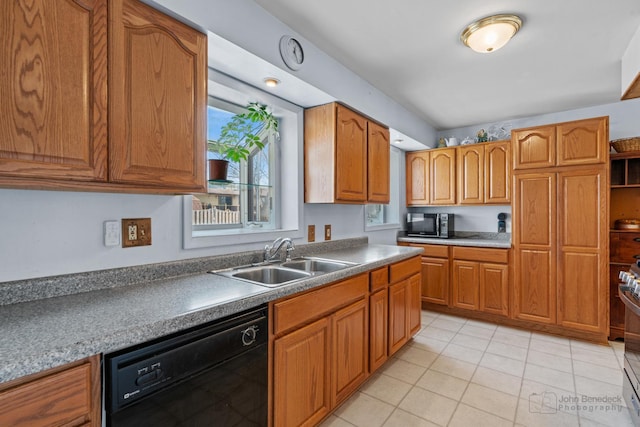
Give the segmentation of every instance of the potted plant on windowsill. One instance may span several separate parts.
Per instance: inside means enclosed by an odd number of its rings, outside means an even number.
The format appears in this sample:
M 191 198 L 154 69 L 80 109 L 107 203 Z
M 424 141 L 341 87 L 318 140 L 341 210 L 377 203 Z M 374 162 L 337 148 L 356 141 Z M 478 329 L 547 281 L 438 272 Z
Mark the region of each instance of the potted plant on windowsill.
M 277 134 L 278 128 L 277 118 L 267 110 L 267 106 L 259 103 L 254 102 L 247 105 L 244 111 L 233 116 L 221 129 L 220 136 L 217 141 L 208 140 L 208 151 L 219 154 L 220 159 L 208 159 L 209 173 L 208 180 L 225 181 L 227 177 L 227 172 L 229 161 L 236 162 L 245 161 L 254 149 L 260 150 L 264 148 L 263 140 L 268 136 Z

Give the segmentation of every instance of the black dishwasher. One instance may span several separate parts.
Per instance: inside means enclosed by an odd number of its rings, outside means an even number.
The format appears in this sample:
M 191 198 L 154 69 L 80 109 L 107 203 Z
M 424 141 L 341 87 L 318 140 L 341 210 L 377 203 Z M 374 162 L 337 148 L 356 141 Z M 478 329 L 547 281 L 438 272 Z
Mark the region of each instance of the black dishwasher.
M 105 418 L 107 427 L 152 426 L 156 427 L 183 426 L 197 427 L 216 426 L 266 426 L 268 413 L 267 354 L 267 339 L 268 331 L 267 308 L 263 306 L 116 352 L 105 355 Z

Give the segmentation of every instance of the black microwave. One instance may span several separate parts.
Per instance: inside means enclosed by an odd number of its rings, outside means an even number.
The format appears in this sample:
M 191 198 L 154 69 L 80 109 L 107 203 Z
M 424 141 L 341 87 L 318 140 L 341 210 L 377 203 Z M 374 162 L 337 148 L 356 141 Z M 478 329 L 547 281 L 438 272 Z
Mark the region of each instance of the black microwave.
M 418 237 L 427 237 L 450 238 L 454 237 L 454 214 L 434 213 L 407 213 L 407 236 Z

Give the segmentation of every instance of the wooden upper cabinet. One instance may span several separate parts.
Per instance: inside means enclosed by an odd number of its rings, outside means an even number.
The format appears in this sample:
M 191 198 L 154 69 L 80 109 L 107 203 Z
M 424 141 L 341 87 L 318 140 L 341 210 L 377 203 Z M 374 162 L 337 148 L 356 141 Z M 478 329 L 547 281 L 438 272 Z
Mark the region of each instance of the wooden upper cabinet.
M 511 201 L 511 170 L 510 141 L 501 142 L 486 144 L 484 158 L 485 163 L 484 168 L 484 203 L 491 204 L 509 204 Z
M 138 184 L 198 191 L 204 189 L 206 122 L 206 36 L 136 0 L 118 0 L 110 2 L 109 109 L 109 150 L 111 180 L 115 182 Z
M 430 181 L 431 186 L 430 199 L 430 204 L 435 205 L 451 205 L 456 203 L 456 148 L 448 148 L 446 149 L 435 150 L 430 153 Z
M 600 164 L 608 162 L 608 117 L 600 117 L 590 119 L 574 121 L 539 127 L 515 130 L 512 132 L 513 154 L 513 161 L 514 169 L 521 169 L 544 168 L 558 166 Z
M 363 204 L 369 201 L 373 203 L 389 203 L 389 155 L 390 145 L 388 129 L 338 103 L 330 103 L 305 110 L 304 149 L 305 203 L 344 203 Z
M 485 173 L 484 169 L 485 145 L 470 145 L 458 148 L 457 159 L 457 178 L 458 200 L 460 204 L 482 204 L 484 201 L 484 177 Z
M 367 181 L 367 201 L 370 203 L 377 203 L 388 204 L 390 200 L 390 135 L 388 129 L 376 123 L 370 121 L 368 124 L 368 141 L 367 172 L 368 176 Z
M 609 144 L 608 137 L 608 117 L 595 118 L 559 124 L 557 127 L 557 139 L 558 143 L 557 154 L 557 165 L 562 166 L 607 163 L 608 159 Z
M 406 152 L 406 202 L 408 206 L 415 205 L 427 205 L 429 202 L 429 151 Z
M 0 92 L 3 98 L 0 107 L 0 175 L 4 177 L 59 179 L 82 181 L 104 181 L 107 177 L 107 73 L 106 58 L 107 36 L 107 0 L 59 1 L 35 0 L 30 2 L 16 1 L 2 1 L 0 7 L 0 32 L 2 39 L 0 46 Z
M 367 122 L 365 118 L 342 106 L 338 105 L 337 110 L 336 137 L 336 199 L 341 201 L 356 202 L 365 202 L 367 194 Z
M 555 166 L 556 158 L 556 130 L 555 126 L 544 126 L 532 128 L 516 130 L 512 131 L 513 165 L 514 169 L 526 169 L 552 167 Z

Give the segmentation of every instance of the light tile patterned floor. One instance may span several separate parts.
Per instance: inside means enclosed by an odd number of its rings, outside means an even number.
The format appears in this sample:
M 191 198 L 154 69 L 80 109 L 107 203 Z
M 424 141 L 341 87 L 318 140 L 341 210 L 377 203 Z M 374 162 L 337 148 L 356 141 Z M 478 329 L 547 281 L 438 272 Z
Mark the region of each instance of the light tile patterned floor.
M 617 426 L 633 426 L 622 396 L 622 382 L 623 344 L 616 341 L 605 346 L 540 334 L 459 317 L 422 311 L 422 330 L 323 423 L 321 427 L 434 426 Z

